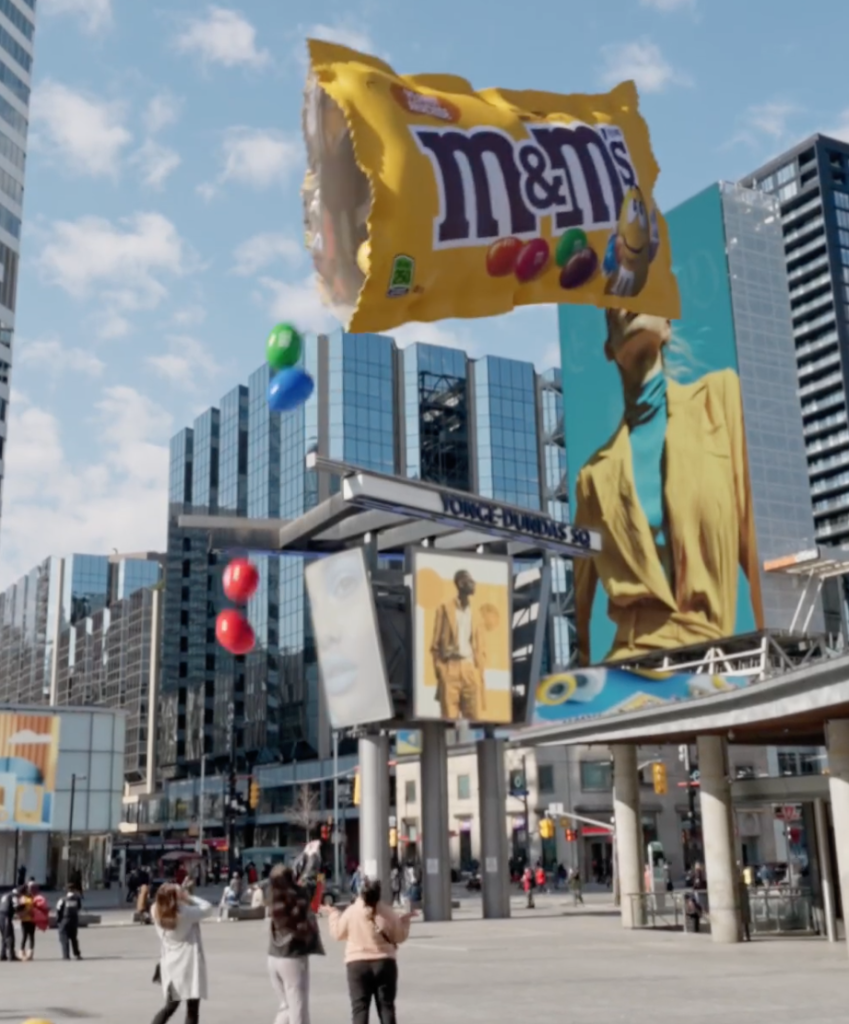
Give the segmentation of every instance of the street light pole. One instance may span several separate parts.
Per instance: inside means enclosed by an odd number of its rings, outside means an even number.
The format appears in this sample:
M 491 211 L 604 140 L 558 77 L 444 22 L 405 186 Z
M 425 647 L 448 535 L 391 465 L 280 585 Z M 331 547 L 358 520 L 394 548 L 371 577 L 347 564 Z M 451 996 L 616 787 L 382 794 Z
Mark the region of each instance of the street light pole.
M 77 780 L 85 781 L 87 776 L 78 776 L 72 772 L 71 781 L 69 815 L 67 846 L 67 875 L 67 883 L 71 883 L 71 848 L 73 833 L 73 827 L 76 785 Z
M 231 878 L 235 870 L 236 861 L 235 856 L 235 815 L 234 804 L 236 797 L 236 746 L 235 723 L 235 704 L 231 701 L 228 705 L 227 725 L 228 731 L 229 757 L 228 792 L 225 808 L 225 819 L 228 848 L 228 873 Z
M 529 796 L 526 763 L 526 757 L 524 754 L 521 760 L 522 766 L 523 788 L 523 800 L 525 824 L 526 850 L 527 861 L 526 866 L 531 866 L 531 838 L 529 812 Z
M 339 886 L 341 879 L 341 857 L 339 827 L 339 784 L 338 769 L 339 747 L 339 732 L 334 729 L 333 734 L 333 836 L 334 858 L 334 883 Z

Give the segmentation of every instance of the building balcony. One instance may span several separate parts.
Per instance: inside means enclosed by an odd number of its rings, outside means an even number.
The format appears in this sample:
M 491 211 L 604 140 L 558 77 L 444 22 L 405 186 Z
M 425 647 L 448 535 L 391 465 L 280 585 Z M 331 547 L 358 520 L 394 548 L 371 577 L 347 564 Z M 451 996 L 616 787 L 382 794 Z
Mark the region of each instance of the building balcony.
M 833 310 L 834 302 L 833 291 L 829 290 L 804 303 L 797 306 L 791 306 L 791 316 L 794 322 L 809 313 L 819 310 L 824 310 L 826 306 Z
M 849 430 L 844 429 L 818 439 L 806 445 L 806 451 L 809 458 L 818 453 L 835 449 L 849 443 Z
M 837 346 L 839 341 L 837 332 L 835 330 L 819 338 L 812 340 L 801 345 L 796 348 L 796 352 L 797 360 L 803 358 L 808 355 L 813 354 L 831 345 Z
M 792 230 L 784 236 L 784 241 L 785 247 L 799 239 L 808 236 L 814 232 L 824 229 L 824 218 L 820 215 Z M 796 254 L 788 252 L 788 257 Z
M 810 463 L 808 467 L 809 477 L 813 478 L 843 466 L 849 466 L 849 449 L 827 457 L 818 459 Z M 835 447 L 839 444 L 849 444 L 849 431 L 843 431 L 825 440 L 833 442 L 829 447 Z M 809 447 L 808 454 L 812 451 Z
M 822 201 L 819 195 L 809 201 L 795 208 L 783 213 L 781 219 L 784 226 L 791 225 L 801 218 L 814 212 L 822 212 Z
M 791 303 L 795 300 L 802 297 L 811 291 L 819 287 L 831 285 L 831 274 L 827 271 L 814 277 L 797 286 L 790 291 L 790 295 Z M 827 257 L 825 262 L 827 266 Z
M 813 512 L 816 519 L 834 511 L 838 511 L 842 509 L 849 509 L 849 489 L 847 491 L 832 498 L 817 501 L 813 503 Z
M 797 391 L 798 396 L 803 399 L 811 395 L 822 394 L 836 388 L 835 394 L 842 398 L 844 394 L 843 389 L 843 377 L 842 372 L 838 370 L 818 380 L 813 381 L 799 388 Z M 828 400 L 833 396 L 829 395 L 823 398 L 823 402 Z
M 827 253 L 823 251 L 823 254 L 813 260 L 798 267 L 788 274 L 788 282 L 791 283 L 820 268 L 829 266 L 829 261 Z
M 811 484 L 810 492 L 812 496 L 836 491 L 849 489 L 849 472 L 844 472 L 834 476 L 819 480 Z
M 846 410 L 842 409 L 838 412 L 834 413 L 830 416 L 824 416 L 820 419 L 811 420 L 811 423 L 802 423 L 802 433 L 807 437 L 813 437 L 819 434 L 824 434 L 833 427 L 846 423 Z
M 812 416 L 819 412 L 827 410 L 842 405 L 845 413 L 845 394 L 842 389 L 829 395 L 811 402 L 802 403 L 802 413 L 803 417 Z
M 821 236 L 810 241 L 786 254 L 786 261 L 788 265 L 795 264 L 799 260 L 819 250 L 825 251 L 826 247 L 826 237 L 823 233 Z M 808 269 L 807 265 L 804 269 Z
M 798 339 L 822 327 L 831 326 L 835 326 L 835 314 L 833 308 L 829 312 L 809 321 L 794 326 L 793 331 L 794 337 Z
M 801 380 L 831 367 L 840 367 L 841 363 L 840 350 L 835 346 L 824 355 L 819 358 L 803 364 L 799 366 L 798 375 Z

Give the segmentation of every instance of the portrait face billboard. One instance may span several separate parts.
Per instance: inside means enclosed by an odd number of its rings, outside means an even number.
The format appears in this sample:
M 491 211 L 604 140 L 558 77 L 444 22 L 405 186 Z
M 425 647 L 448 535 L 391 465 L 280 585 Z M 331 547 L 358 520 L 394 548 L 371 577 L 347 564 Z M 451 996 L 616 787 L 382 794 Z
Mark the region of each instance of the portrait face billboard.
M 413 555 L 414 714 L 417 719 L 504 724 L 512 722 L 512 657 L 511 560 L 468 554 L 454 554 L 417 550 Z
M 319 667 L 331 725 L 335 729 L 349 728 L 357 725 L 389 721 L 394 714 L 379 636 L 373 594 L 363 552 L 359 549 L 351 549 L 313 562 L 306 567 L 305 576 L 310 602 Z
M 681 321 L 570 306 L 559 308 L 566 449 L 573 525 L 600 531 L 603 550 L 575 562 L 577 661 L 580 666 L 638 658 L 649 653 L 718 640 L 763 626 L 760 580 L 720 192 L 715 186 L 671 211 L 667 217 L 682 301 Z
M 58 715 L 0 712 L 0 830 L 46 830 L 52 827 L 59 748 L 60 720 Z

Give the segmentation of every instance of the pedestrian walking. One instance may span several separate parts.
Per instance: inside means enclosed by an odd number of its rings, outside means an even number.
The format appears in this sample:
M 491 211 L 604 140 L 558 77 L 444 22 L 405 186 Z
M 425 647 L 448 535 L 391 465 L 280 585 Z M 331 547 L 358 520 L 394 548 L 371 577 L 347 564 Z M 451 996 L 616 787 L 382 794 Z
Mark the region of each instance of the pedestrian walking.
M 20 894 L 18 889 L 14 887 L 0 898 L 0 961 L 17 961 L 15 946 L 15 934 L 14 921 L 18 916 L 20 905 Z
M 280 1000 L 275 1024 L 310 1024 L 309 1001 L 309 957 L 315 955 L 325 955 L 316 917 L 310 910 L 310 896 L 308 891 L 297 884 L 292 869 L 279 865 L 273 869 L 269 879 L 270 901 L 270 935 L 268 951 L 268 970 L 271 983 Z
M 225 914 L 225 911 L 229 912 L 229 908 L 237 908 L 240 906 L 242 897 L 242 885 L 240 875 L 233 874 L 229 885 L 225 887 L 219 905 L 219 910 L 218 917 L 220 921 Z
M 402 901 L 401 897 L 402 889 L 402 873 L 399 865 L 396 862 L 391 869 L 391 882 L 393 902 L 393 907 L 400 905 Z
M 532 870 L 529 866 L 525 868 L 522 878 L 522 886 L 527 896 L 527 909 L 535 909 L 534 894 L 535 878 Z
M 214 912 L 213 906 L 205 900 L 189 896 L 175 884 L 163 884 L 157 891 L 152 914 L 161 946 L 159 973 L 166 1005 L 153 1017 L 153 1024 L 165 1024 L 176 1012 L 181 1002 L 186 1001 L 186 1024 L 198 1024 L 200 1001 L 208 998 L 207 970 L 202 941 L 200 922 Z
M 368 1024 L 371 1002 L 375 1001 L 381 1024 L 396 1024 L 395 1004 L 398 985 L 397 947 L 408 938 L 412 913 L 399 915 L 381 900 L 381 887 L 378 881 L 364 879 L 358 899 L 343 912 L 335 908 L 324 908 L 329 917 L 330 933 L 335 940 L 346 942 L 345 960 L 352 1011 L 352 1024 Z
M 78 961 L 82 959 L 78 938 L 79 925 L 82 906 L 82 895 L 73 885 L 69 885 L 63 897 L 58 901 L 56 915 L 57 925 L 63 960 L 70 960 L 71 950 Z
M 535 882 L 537 887 L 542 892 L 547 892 L 547 875 L 545 870 L 541 863 L 538 863 L 535 873 Z
M 34 949 L 36 928 L 35 917 L 35 900 L 37 892 L 34 879 L 30 879 L 27 883 L 19 900 L 19 917 L 21 924 L 21 934 L 20 957 L 23 961 L 31 960 L 34 955 Z
M 738 881 L 738 893 L 740 912 L 741 928 L 744 940 L 747 942 L 751 941 L 751 906 L 749 888 L 745 877 L 741 869 Z
M 574 906 L 583 905 L 584 903 L 582 892 L 582 882 L 579 869 L 575 867 L 570 870 L 569 886 L 572 893 Z

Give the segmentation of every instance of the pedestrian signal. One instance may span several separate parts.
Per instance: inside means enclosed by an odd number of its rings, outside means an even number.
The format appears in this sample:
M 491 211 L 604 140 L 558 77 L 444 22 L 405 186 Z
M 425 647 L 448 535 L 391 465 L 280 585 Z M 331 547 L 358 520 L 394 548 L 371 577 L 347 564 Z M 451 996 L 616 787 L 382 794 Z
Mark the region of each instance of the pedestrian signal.
M 250 784 L 249 797 L 249 805 L 251 809 L 255 809 L 259 806 L 261 789 L 258 781 L 252 780 Z
M 323 824 L 320 829 L 320 837 L 322 842 L 327 842 L 330 837 L 330 829 L 327 824 Z
M 577 831 L 572 829 L 567 829 L 565 834 L 567 842 L 573 842 L 577 841 Z
M 396 849 L 398 845 L 398 836 L 397 829 L 393 827 L 389 831 L 389 845 L 391 849 Z
M 665 764 L 657 762 L 652 765 L 652 774 L 653 786 L 655 794 L 660 795 L 666 794 L 668 789 L 667 782 L 667 770 Z
M 361 796 L 360 776 L 359 772 L 356 772 L 354 777 L 353 794 L 353 806 L 360 806 Z

